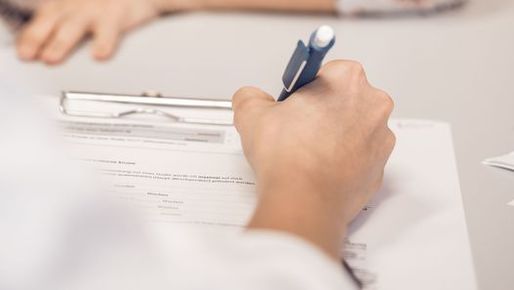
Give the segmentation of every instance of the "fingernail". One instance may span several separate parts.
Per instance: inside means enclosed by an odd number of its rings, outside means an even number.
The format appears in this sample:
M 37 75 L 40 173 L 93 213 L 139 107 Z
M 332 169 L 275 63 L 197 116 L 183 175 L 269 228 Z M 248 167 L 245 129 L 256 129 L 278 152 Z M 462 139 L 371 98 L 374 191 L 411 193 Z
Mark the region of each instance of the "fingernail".
M 35 55 L 35 50 L 31 47 L 26 45 L 22 45 L 18 50 L 18 55 L 20 59 L 25 60 L 33 60 Z
M 61 57 L 60 56 L 59 54 L 53 51 L 48 51 L 50 52 L 46 52 L 42 55 L 42 59 L 45 63 L 50 64 L 55 64 L 59 62 Z
M 96 49 L 93 54 L 96 59 L 99 60 L 104 60 L 108 58 L 109 58 L 109 53 L 108 49 L 104 48 L 99 48 L 101 49 Z
M 109 59 L 113 52 L 113 48 L 112 45 L 107 44 L 103 43 L 102 44 L 98 43 L 94 46 L 93 51 L 93 56 L 98 60 L 104 60 Z

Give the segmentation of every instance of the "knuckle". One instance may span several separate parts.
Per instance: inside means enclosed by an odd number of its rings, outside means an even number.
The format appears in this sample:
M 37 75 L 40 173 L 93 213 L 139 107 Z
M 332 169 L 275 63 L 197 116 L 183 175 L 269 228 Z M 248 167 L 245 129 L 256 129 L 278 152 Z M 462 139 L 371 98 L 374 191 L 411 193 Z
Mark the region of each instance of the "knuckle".
M 251 97 L 252 93 L 253 95 L 255 91 L 255 89 L 251 87 L 243 87 L 239 89 L 238 89 L 234 95 L 233 98 L 232 102 L 233 110 L 236 114 L 241 111 L 248 107 L 248 104 L 252 98 Z
M 352 74 L 363 74 L 364 70 L 362 64 L 356 61 L 352 60 L 335 60 L 330 62 L 326 65 L 327 69 L 330 74 L 330 75 L 339 77 L 343 75 Z
M 360 62 L 353 60 L 346 60 L 341 62 L 341 68 L 344 74 L 349 75 L 352 79 L 361 80 L 366 77 L 365 76 L 365 71 L 364 67 Z
M 364 67 L 360 62 L 352 60 L 348 60 L 347 62 L 346 60 L 346 65 L 351 72 L 354 73 L 359 74 L 363 74 L 364 72 Z
M 337 78 L 338 80 L 343 74 L 344 76 L 345 70 L 344 61 L 340 60 L 333 60 L 335 61 L 331 61 L 325 65 L 325 69 L 324 72 L 323 77 L 331 79 Z
M 391 111 L 393 110 L 395 106 L 393 98 L 388 94 L 386 93 L 384 93 L 383 97 L 384 103 L 387 109 L 388 107 L 389 111 Z
M 395 134 L 388 128 L 388 132 L 386 136 L 386 143 L 388 147 L 389 151 L 393 151 L 391 150 L 395 147 L 397 139 L 396 138 Z
M 238 131 L 240 130 L 243 118 L 242 119 L 243 115 L 240 111 L 234 111 L 233 118 L 233 122 L 235 127 Z
M 325 64 L 325 68 L 330 71 L 337 70 L 341 70 L 342 66 L 343 68 L 344 66 L 347 61 L 343 60 L 334 60 L 330 61 Z
M 326 79 L 329 84 L 333 86 L 342 86 L 354 90 L 360 90 L 367 82 L 364 68 L 362 64 L 356 61 L 350 60 L 338 60 L 327 63 L 325 73 L 321 76 Z
M 352 61 L 349 64 L 350 79 L 351 79 L 350 83 L 357 87 L 367 86 L 368 83 L 364 67 L 360 62 Z
M 350 70 L 351 71 L 355 71 L 359 72 L 360 71 L 364 71 L 364 67 L 363 66 L 360 62 L 353 60 L 335 60 L 328 62 L 326 65 L 327 69 L 332 70 L 339 71 L 339 72 L 343 71 L 345 72 Z
M 240 88 L 236 91 L 236 95 L 247 96 L 248 96 L 254 93 L 255 89 L 255 88 L 249 86 L 245 86 Z
M 389 115 L 393 110 L 394 108 L 394 101 L 392 97 L 387 93 L 383 91 L 379 90 L 378 91 L 377 96 L 378 96 L 381 107 L 385 113 Z
M 235 125 L 236 130 L 240 131 L 241 125 L 241 114 L 238 112 L 234 112 L 233 119 L 234 127 Z

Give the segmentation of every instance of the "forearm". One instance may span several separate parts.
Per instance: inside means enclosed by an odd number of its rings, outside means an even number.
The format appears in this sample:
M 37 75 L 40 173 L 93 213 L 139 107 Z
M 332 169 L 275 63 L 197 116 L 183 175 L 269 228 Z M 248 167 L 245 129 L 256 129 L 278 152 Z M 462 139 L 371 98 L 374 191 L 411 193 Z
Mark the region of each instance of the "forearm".
M 333 203 L 326 199 L 322 198 L 323 194 L 313 194 L 313 190 L 320 190 L 315 188 L 309 189 L 305 186 L 295 185 L 291 183 L 287 187 L 260 190 L 260 200 L 253 217 L 248 225 L 248 229 L 262 229 L 275 230 L 295 235 L 313 244 L 321 249 L 335 259 L 339 259 L 339 250 L 345 236 L 347 222 L 344 220 L 344 216 Z
M 178 10 L 258 10 L 277 11 L 300 12 L 310 12 L 331 13 L 336 10 L 335 0 L 157 0 L 162 11 L 176 11 L 178 6 L 183 8 Z

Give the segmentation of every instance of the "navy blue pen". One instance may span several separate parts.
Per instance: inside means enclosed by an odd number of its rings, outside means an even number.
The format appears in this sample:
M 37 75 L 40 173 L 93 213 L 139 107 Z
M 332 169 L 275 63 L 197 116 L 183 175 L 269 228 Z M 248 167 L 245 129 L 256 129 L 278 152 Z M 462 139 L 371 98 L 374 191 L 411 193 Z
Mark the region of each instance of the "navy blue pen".
M 283 77 L 284 88 L 279 96 L 278 101 L 282 101 L 288 98 L 293 93 L 300 88 L 314 80 L 322 65 L 324 59 L 326 55 L 335 43 L 335 34 L 333 29 L 329 26 L 322 26 L 311 34 L 309 42 L 307 46 L 300 40 L 285 70 Z

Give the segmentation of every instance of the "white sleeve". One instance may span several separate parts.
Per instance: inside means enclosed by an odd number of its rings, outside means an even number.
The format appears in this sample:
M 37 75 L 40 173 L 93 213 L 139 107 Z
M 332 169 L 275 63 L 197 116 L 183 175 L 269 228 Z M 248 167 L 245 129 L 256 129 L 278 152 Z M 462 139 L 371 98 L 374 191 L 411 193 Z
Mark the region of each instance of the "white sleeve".
M 334 261 L 312 245 L 298 238 L 281 233 L 267 232 L 247 232 L 241 239 L 240 248 L 242 252 L 251 252 L 251 256 L 247 261 L 233 260 L 234 266 L 243 263 L 249 265 L 248 271 L 242 276 L 245 280 L 240 281 L 244 284 L 233 286 L 253 285 L 247 289 L 257 289 L 298 290 L 302 289 L 309 290 L 318 289 L 322 290 L 335 289 L 358 289 L 340 262 Z M 242 289 L 242 286 L 234 289 Z
M 168 243 L 169 248 L 174 254 L 169 256 L 177 256 L 176 250 L 180 249 L 180 256 L 187 256 L 187 265 L 180 263 L 170 267 L 171 272 L 177 273 L 177 268 L 186 279 L 181 281 L 181 286 L 188 285 L 188 287 L 179 287 L 175 289 L 186 289 L 267 290 L 326 290 L 359 289 L 340 263 L 331 259 L 314 246 L 296 237 L 281 233 L 269 231 L 249 231 L 238 235 L 196 238 L 189 241 L 185 247 L 182 241 L 177 241 L 183 245 L 172 246 L 173 242 Z M 186 277 L 198 277 L 198 279 L 190 279 Z

